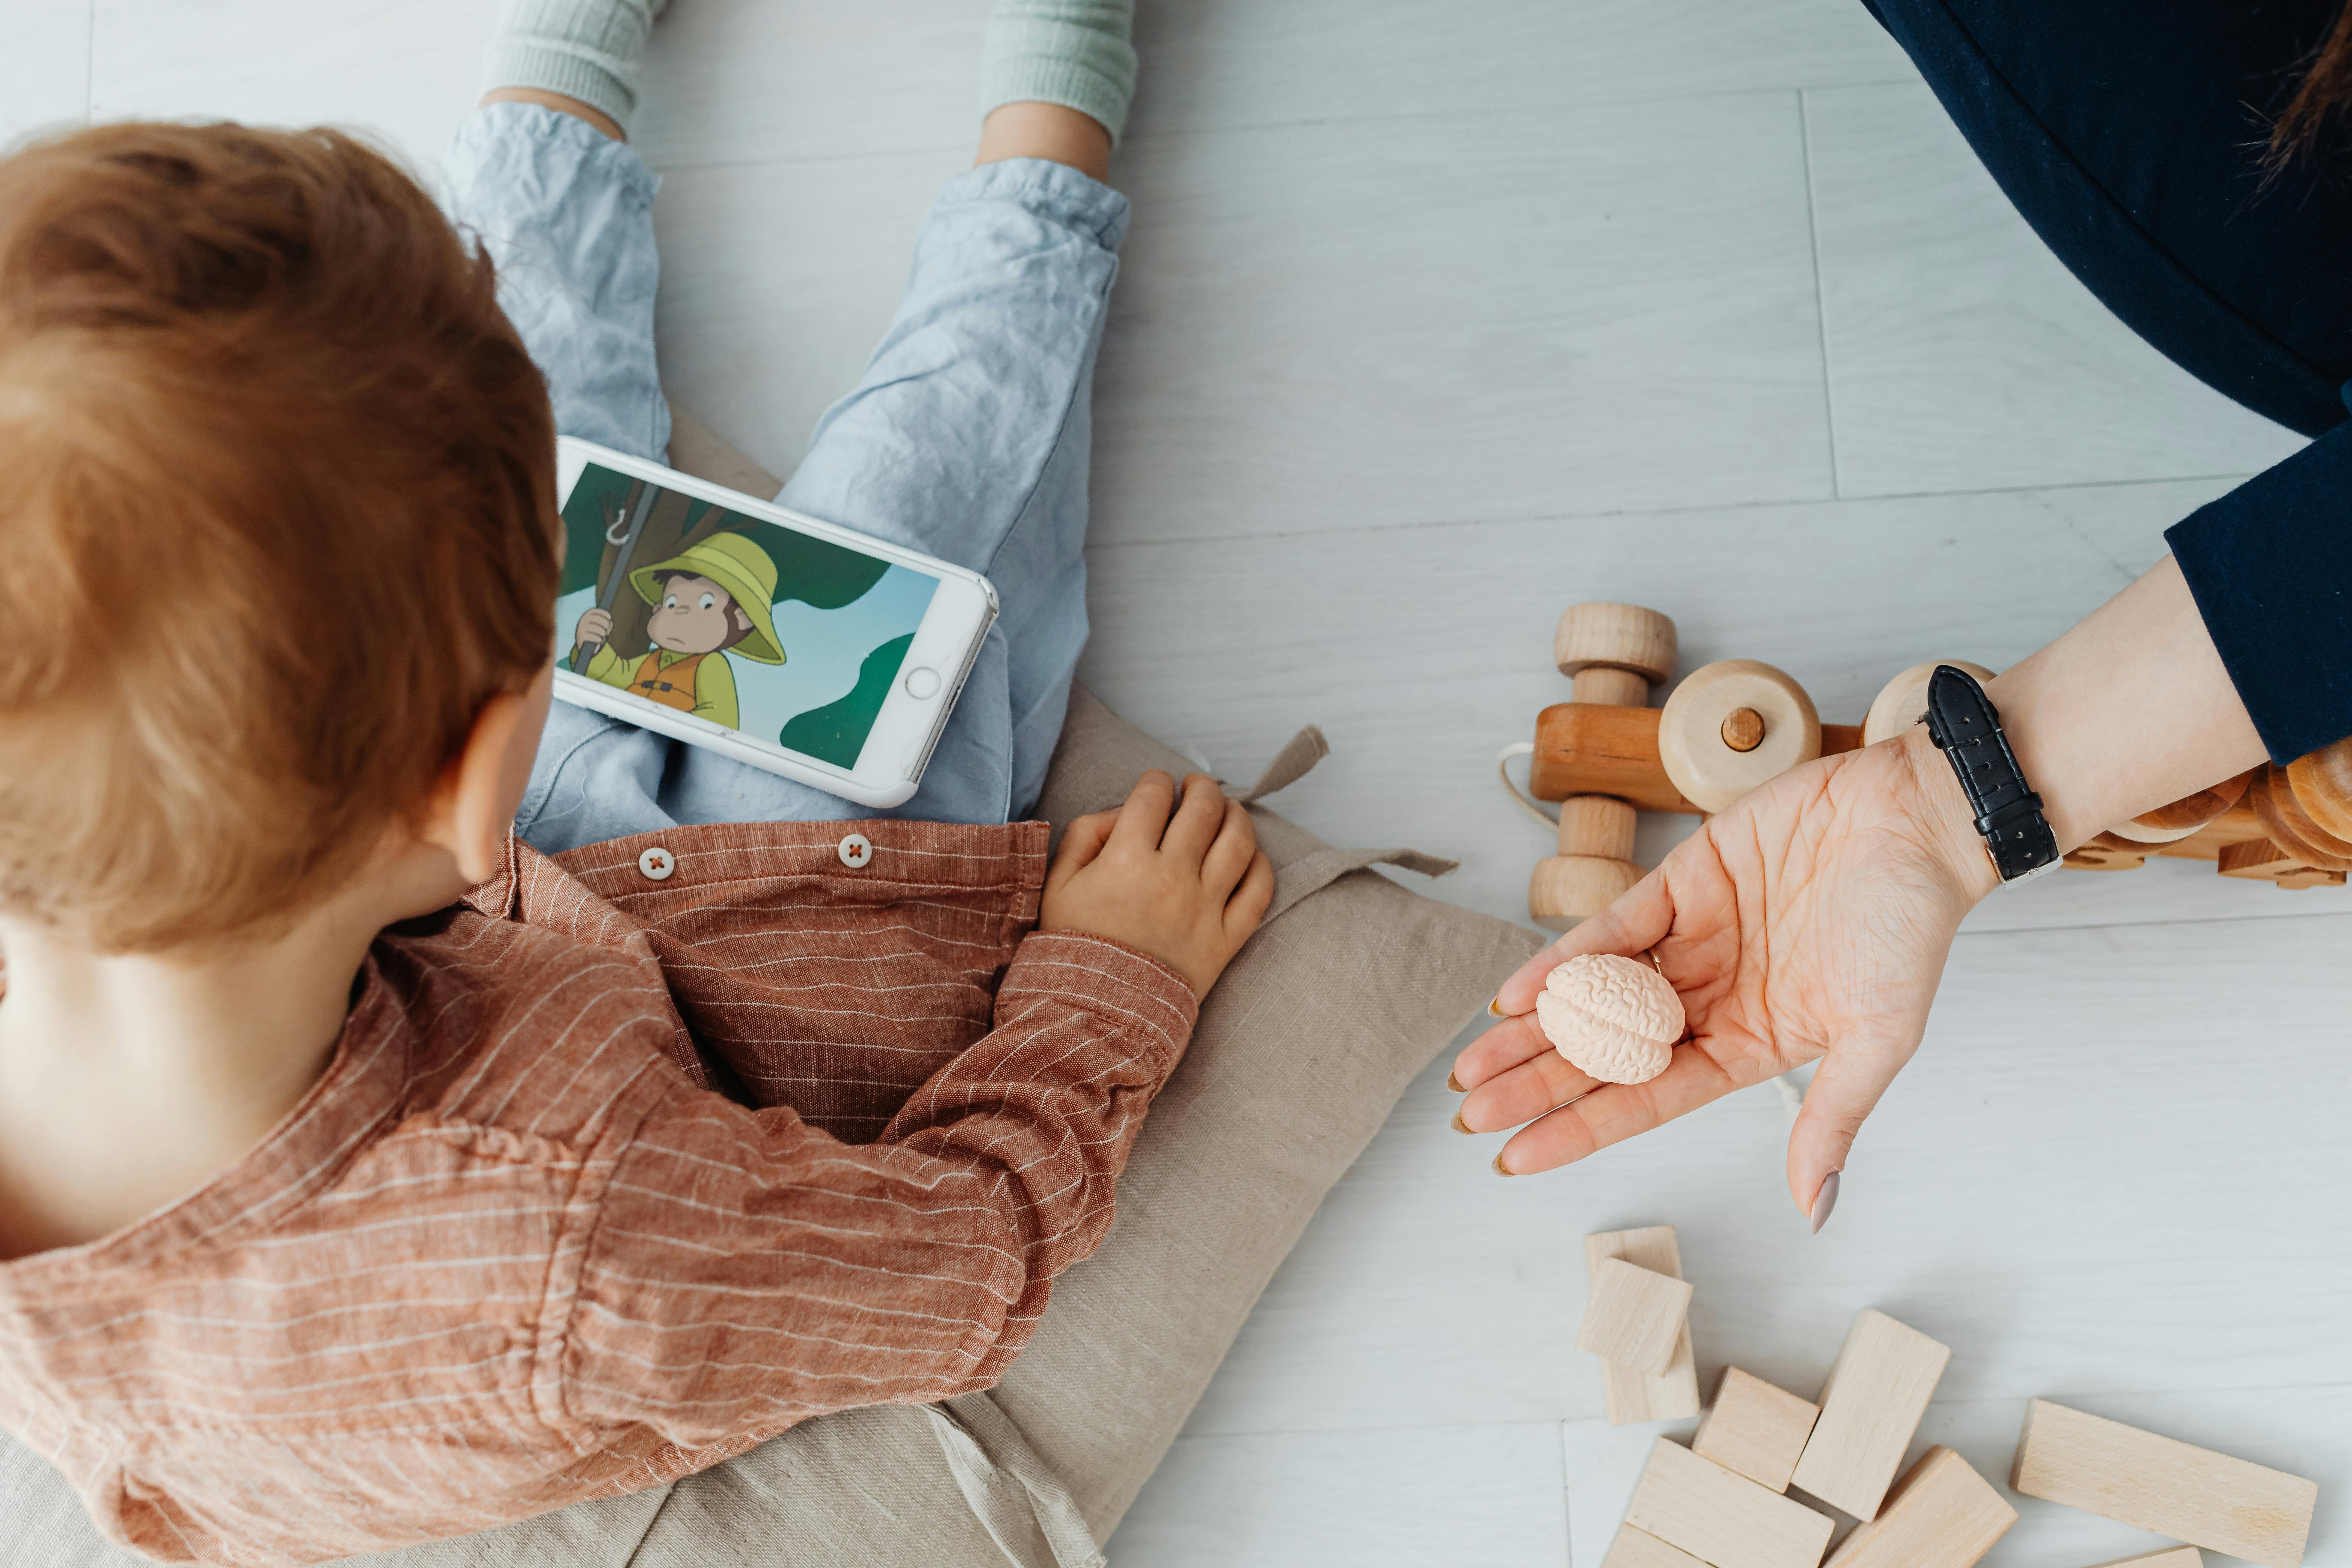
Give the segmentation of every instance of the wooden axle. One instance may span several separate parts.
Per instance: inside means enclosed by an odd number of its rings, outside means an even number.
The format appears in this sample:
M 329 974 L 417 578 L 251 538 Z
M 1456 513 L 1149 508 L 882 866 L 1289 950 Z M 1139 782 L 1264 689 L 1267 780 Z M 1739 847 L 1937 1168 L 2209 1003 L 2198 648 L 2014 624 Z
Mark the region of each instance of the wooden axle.
M 1660 754 L 1658 739 L 1663 710 L 1570 702 L 1549 705 L 1538 715 L 1529 790 L 1538 800 L 1556 801 L 1588 794 L 1612 795 L 1643 810 L 1705 816 L 1700 807 L 1685 798 L 1667 776 Z M 1832 754 L 1860 749 L 1861 727 L 1824 723 L 1821 725 L 1821 754 Z

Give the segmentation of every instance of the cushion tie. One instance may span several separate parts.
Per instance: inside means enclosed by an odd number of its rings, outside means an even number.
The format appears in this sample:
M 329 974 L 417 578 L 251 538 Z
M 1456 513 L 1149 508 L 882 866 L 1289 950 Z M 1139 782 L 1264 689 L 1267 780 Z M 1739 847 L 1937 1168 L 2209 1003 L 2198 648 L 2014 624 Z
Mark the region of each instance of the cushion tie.
M 1287 786 L 1307 773 L 1330 752 L 1328 742 L 1318 725 L 1309 724 L 1300 729 L 1267 764 L 1255 783 L 1244 791 L 1231 795 L 1231 798 L 1245 805 Z
M 1276 866 L 1276 892 L 1260 924 L 1269 923 L 1292 907 L 1345 874 L 1378 864 L 1391 865 L 1434 878 L 1457 870 L 1461 862 L 1405 847 L 1372 849 L 1326 847 Z M 1244 792 L 1228 792 L 1231 799 L 1246 805 L 1287 786 L 1313 769 L 1331 750 L 1320 727 L 1310 724 L 1300 729 L 1269 762 L 1255 783 Z

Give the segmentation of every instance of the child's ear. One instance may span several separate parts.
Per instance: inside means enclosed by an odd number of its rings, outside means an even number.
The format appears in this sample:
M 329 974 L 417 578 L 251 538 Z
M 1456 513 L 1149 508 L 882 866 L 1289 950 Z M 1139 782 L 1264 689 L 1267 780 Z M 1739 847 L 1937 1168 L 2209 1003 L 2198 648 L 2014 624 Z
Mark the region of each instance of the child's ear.
M 446 765 L 421 837 L 448 851 L 469 884 L 490 880 L 504 865 L 508 834 L 526 787 L 551 697 L 553 666 L 550 664 L 522 691 L 501 691 L 485 702 L 458 755 Z

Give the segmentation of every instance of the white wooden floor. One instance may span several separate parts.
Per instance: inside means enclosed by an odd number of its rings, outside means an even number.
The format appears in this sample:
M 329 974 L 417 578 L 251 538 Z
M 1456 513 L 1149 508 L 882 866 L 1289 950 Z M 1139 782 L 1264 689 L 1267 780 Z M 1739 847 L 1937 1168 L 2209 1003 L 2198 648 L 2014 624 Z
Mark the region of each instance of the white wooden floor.
M 1133 720 L 1244 777 L 1301 721 L 1324 724 L 1337 754 L 1280 805 L 1335 841 L 1415 844 L 1466 862 L 1435 894 L 1511 918 L 1546 837 L 1499 794 L 1490 759 L 1566 688 L 1546 661 L 1552 619 L 1575 599 L 1632 598 L 1678 618 L 1686 668 L 1734 654 L 1783 665 L 1849 722 L 1894 670 L 1931 655 L 2014 661 L 2160 556 L 2162 528 L 2298 443 L 2172 370 L 2096 307 L 2007 208 L 1908 67 L 1853 0 L 1143 0 L 1144 89 L 1114 174 L 1137 211 L 1099 389 L 1090 681 Z M 1955 1347 L 1926 1431 L 2001 1478 L 2027 1395 L 2049 1394 L 2317 1478 L 2324 1489 L 2310 1563 L 2352 1568 L 2352 1067 L 2343 892 L 2280 893 L 2173 863 L 2133 874 L 2054 877 L 1987 905 L 1959 941 L 1928 1043 L 1864 1133 L 1833 1226 L 1808 1239 L 1780 1190 L 1782 1113 L 1769 1091 L 1740 1097 L 1561 1175 L 1502 1183 L 1486 1170 L 1496 1140 L 1454 1135 L 1442 1064 L 1424 1076 L 1277 1279 L 1163 1469 L 1110 1546 L 1119 1564 L 1597 1564 L 1651 1431 L 1602 1426 L 1595 1369 L 1572 1352 L 1583 1231 L 1656 1221 L 1680 1225 L 1706 1379 L 1727 1361 L 1811 1394 L 1856 1308 L 1878 1304 Z M 678 0 L 657 33 L 638 144 L 663 172 L 665 363 L 678 400 L 781 471 L 884 324 L 928 194 L 968 159 L 982 0 Z M 488 0 L 0 0 L 0 132 L 91 115 L 210 115 L 372 125 L 427 166 L 472 98 Z M 2148 1537 L 2028 1500 L 1993 1568 L 2071 1568 L 2128 1554 Z M 2025 548 L 2043 563 L 2022 595 L 1987 605 L 1986 561 Z

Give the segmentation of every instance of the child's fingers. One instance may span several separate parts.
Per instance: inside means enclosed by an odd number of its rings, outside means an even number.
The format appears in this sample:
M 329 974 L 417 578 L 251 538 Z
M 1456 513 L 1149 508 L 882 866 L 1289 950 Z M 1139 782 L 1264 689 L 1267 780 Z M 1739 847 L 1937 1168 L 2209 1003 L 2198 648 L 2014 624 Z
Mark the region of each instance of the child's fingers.
M 1499 1131 L 1527 1123 L 1597 1089 L 1600 1081 L 1566 1061 L 1555 1049 L 1545 1049 L 1519 1065 L 1500 1072 L 1470 1091 L 1458 1110 L 1462 1122 L 1476 1132 Z
M 1276 889 L 1276 875 L 1268 857 L 1262 851 L 1255 851 L 1247 870 L 1225 904 L 1224 918 L 1226 932 L 1235 940 L 1244 940 L 1256 929 L 1270 906 Z
M 1178 803 L 1160 841 L 1160 850 L 1187 863 L 1198 863 L 1205 854 L 1225 821 L 1226 798 L 1216 780 L 1198 773 L 1186 775 L 1181 784 Z
M 1066 828 L 1045 882 L 1048 889 L 1057 889 L 1098 856 L 1118 819 L 1118 811 L 1089 814 L 1072 820 Z
M 1238 803 L 1227 801 L 1220 826 L 1202 860 L 1202 875 L 1204 885 L 1219 898 L 1228 897 L 1249 869 L 1256 852 L 1255 826 L 1246 809 Z
M 1110 837 L 1112 843 L 1132 849 L 1150 851 L 1159 848 L 1176 797 L 1176 781 L 1163 770 L 1150 768 L 1142 774 L 1116 815 L 1117 820 Z

